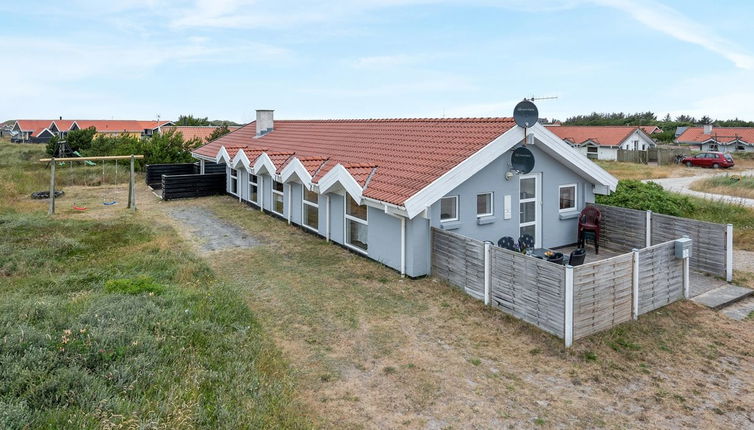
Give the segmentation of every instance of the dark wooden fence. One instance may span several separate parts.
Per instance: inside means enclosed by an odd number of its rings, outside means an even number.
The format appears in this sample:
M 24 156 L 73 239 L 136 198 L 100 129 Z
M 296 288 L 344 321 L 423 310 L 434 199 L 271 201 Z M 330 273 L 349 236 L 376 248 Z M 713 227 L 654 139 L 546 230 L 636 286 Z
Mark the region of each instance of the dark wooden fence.
M 146 166 L 146 171 L 145 180 L 147 184 L 154 189 L 159 189 L 162 184 L 162 175 L 181 175 L 198 173 L 198 168 L 196 164 L 192 163 L 174 163 L 172 164 L 150 164 Z
M 221 163 L 217 163 L 205 161 L 205 174 L 226 173 L 226 165 Z M 197 165 L 197 169 L 195 173 L 198 173 L 199 171 L 198 163 L 194 163 Z
M 216 173 L 214 174 L 207 174 L 163 175 L 161 183 L 162 187 L 162 200 L 168 200 L 182 198 L 199 197 L 226 193 L 226 177 L 225 173 Z

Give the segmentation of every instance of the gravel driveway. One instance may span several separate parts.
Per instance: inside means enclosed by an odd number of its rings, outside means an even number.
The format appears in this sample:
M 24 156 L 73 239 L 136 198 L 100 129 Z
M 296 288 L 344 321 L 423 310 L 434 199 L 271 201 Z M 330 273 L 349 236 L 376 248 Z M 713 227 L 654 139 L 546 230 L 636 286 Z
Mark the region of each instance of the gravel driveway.
M 754 207 L 754 199 L 718 194 L 707 193 L 696 191 L 690 189 L 691 184 L 701 179 L 712 177 L 710 176 L 724 175 L 728 173 L 707 173 L 694 176 L 673 178 L 655 179 L 644 180 L 643 182 L 654 182 L 659 184 L 667 190 L 683 194 L 706 199 L 723 201 L 735 204 L 741 204 L 745 206 Z M 739 175 L 754 175 L 754 170 L 749 170 L 735 173 Z
M 198 240 L 200 250 L 204 252 L 218 251 L 237 248 L 250 248 L 259 245 L 260 241 L 249 235 L 247 231 L 218 217 L 208 209 L 201 207 L 177 207 L 167 211 L 168 215 L 184 225 L 191 232 L 192 238 Z

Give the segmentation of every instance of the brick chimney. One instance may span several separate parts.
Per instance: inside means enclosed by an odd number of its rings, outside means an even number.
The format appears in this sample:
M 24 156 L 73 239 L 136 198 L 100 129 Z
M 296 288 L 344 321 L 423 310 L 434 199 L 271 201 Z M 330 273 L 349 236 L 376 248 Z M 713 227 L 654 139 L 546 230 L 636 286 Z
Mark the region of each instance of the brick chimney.
M 256 136 L 262 136 L 270 132 L 274 129 L 274 123 L 273 114 L 274 110 L 256 110 Z

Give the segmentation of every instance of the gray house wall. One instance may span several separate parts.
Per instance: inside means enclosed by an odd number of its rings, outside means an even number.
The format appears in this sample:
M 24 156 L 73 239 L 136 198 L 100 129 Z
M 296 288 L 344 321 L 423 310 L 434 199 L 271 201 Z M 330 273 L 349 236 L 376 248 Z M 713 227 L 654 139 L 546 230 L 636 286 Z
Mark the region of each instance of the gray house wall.
M 419 216 L 418 216 L 406 223 L 406 275 L 413 277 L 423 276 L 430 273 L 431 269 L 431 247 L 430 220 Z
M 515 176 L 508 182 L 504 176 L 509 169 L 510 151 L 501 156 L 464 183 L 445 196 L 459 196 L 459 221 L 444 223 L 440 221 L 440 201 L 433 204 L 430 210 L 431 225 L 480 240 L 488 240 L 496 243 L 503 236 L 519 237 L 519 176 Z M 541 173 L 541 221 L 539 233 L 542 238 L 542 247 L 555 247 L 571 244 L 577 241 L 577 214 L 584 206 L 584 202 L 594 202 L 593 185 L 539 149 L 535 146 L 528 146 L 535 158 L 535 166 L 530 174 Z M 564 219 L 559 212 L 559 185 L 577 184 L 577 209 L 571 213 L 574 218 Z M 476 213 L 476 195 L 490 191 L 494 193 L 493 200 L 494 213 L 492 217 L 484 217 L 485 224 L 479 224 Z M 508 194 L 511 198 L 511 219 L 504 219 L 504 198 Z
M 368 243 L 368 256 L 386 265 L 395 269 L 400 270 L 401 262 L 401 223 L 400 219 L 390 215 L 379 209 L 368 206 L 368 225 L 367 235 Z

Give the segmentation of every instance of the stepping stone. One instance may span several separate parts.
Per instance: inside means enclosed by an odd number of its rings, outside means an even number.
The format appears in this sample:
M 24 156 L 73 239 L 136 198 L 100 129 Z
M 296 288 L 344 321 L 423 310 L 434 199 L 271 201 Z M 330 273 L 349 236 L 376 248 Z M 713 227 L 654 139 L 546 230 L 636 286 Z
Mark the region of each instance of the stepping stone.
M 716 310 L 743 299 L 754 294 L 754 290 L 733 285 L 728 285 L 722 287 L 716 288 L 693 298 L 692 301 Z
M 741 321 L 747 318 L 754 310 L 754 297 L 750 297 L 746 299 L 731 305 L 721 310 L 722 313 L 730 318 Z

